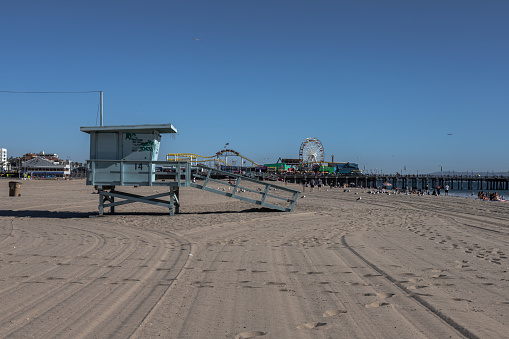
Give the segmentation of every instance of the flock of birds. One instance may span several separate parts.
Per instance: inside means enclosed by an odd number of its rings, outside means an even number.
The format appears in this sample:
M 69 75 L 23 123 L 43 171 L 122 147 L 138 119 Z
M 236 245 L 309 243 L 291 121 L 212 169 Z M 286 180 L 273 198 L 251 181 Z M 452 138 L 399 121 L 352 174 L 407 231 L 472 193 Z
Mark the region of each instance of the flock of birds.
M 371 191 L 367 191 L 364 193 L 371 194 L 385 194 L 390 196 L 391 192 L 390 191 L 380 190 L 369 190 Z M 217 190 L 221 191 L 221 190 L 225 192 L 226 190 L 231 191 L 232 187 L 222 187 L 224 188 L 217 187 Z M 238 192 L 236 193 L 243 193 L 247 191 L 244 189 L 240 189 L 236 191 Z M 348 193 L 352 192 L 351 191 L 350 189 L 344 189 L 343 192 Z M 277 191 L 277 188 L 273 187 L 275 188 L 269 188 L 272 190 Z M 356 200 L 362 200 L 362 197 L 359 196 Z M 301 195 L 300 197 L 301 199 L 306 197 L 305 195 Z M 261 188 L 257 188 L 257 189 L 260 193 L 262 190 Z M 358 195 L 359 193 L 360 192 L 356 192 L 353 194 Z M 327 192 L 330 189 L 326 189 Z M 391 194 L 395 194 L 394 192 Z
M 372 194 L 385 194 L 390 196 L 391 194 L 395 194 L 397 193 L 393 192 L 382 190 L 370 190 L 363 193 Z M 343 192 L 348 193 L 352 191 L 349 189 L 344 189 Z M 360 196 L 355 200 L 362 200 L 362 197 Z M 303 195 L 299 198 L 304 198 L 307 196 Z M 358 192 L 353 193 L 358 196 L 359 192 Z M 328 189 L 325 190 L 328 191 Z
M 221 191 L 221 190 L 225 192 L 226 190 L 231 191 L 232 187 L 226 187 L 228 188 L 223 187 L 222 189 L 219 187 L 217 187 L 217 190 Z M 241 189 L 237 190 L 237 192 L 246 192 L 246 190 L 244 189 Z M 257 188 L 257 191 L 261 192 L 262 190 L 261 188 Z M 271 190 L 277 191 L 277 188 L 271 188 Z
M 226 188 L 223 187 L 222 189 L 219 187 L 217 187 L 217 190 L 222 191 L 220 190 L 225 191 L 226 191 Z M 244 189 L 239 189 L 241 190 L 237 190 L 237 192 L 246 192 L 246 190 Z M 231 191 L 231 187 L 228 187 L 227 190 L 230 191 Z

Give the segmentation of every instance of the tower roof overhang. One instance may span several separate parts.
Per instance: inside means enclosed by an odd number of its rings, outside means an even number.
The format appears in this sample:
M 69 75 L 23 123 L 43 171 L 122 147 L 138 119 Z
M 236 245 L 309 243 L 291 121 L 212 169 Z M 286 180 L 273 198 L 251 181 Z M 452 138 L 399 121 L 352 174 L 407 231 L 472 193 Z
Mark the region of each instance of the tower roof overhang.
M 146 125 L 130 125 L 108 126 L 98 126 L 84 127 L 80 127 L 80 131 L 87 133 L 100 132 L 117 132 L 122 131 L 137 132 L 139 133 L 157 131 L 161 134 L 166 133 L 177 133 L 177 129 L 171 124 L 148 124 Z

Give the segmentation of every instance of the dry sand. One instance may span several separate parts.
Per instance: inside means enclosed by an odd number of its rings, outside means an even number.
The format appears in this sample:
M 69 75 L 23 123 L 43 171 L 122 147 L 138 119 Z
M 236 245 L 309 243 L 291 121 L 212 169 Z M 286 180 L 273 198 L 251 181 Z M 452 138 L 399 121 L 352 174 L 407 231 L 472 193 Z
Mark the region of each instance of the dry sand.
M 98 195 L 82 181 L 23 181 L 20 197 L 8 197 L 7 180 L 1 180 L 0 208 L 0 337 L 77 338 L 376 338 L 500 338 L 509 336 L 509 203 L 487 202 L 455 197 L 372 195 L 353 188 L 349 193 L 339 189 L 304 194 L 293 213 L 274 212 L 243 202 L 189 188 L 181 191 L 182 214 L 170 217 L 163 208 L 144 204 L 133 204 L 117 207 L 117 215 L 89 218 L 97 213 Z M 164 188 L 125 188 L 138 193 L 164 192 Z

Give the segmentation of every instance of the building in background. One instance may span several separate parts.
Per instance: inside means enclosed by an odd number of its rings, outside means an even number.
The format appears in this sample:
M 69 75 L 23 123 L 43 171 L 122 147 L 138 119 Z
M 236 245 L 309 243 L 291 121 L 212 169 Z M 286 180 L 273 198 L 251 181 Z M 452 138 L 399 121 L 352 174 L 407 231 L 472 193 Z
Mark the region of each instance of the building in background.
M 36 158 L 42 158 L 55 162 L 61 163 L 65 162 L 63 160 L 59 158 L 57 154 L 53 154 L 49 153 L 48 154 L 43 151 L 42 151 L 38 153 L 28 153 L 23 155 L 23 160 L 26 161 Z
M 36 157 L 29 160 L 23 162 L 21 170 L 24 177 L 54 178 L 63 177 L 67 177 L 70 175 L 71 171 L 70 161 L 66 161 L 61 163 L 58 161 L 52 161 L 42 157 Z
M 39 178 L 65 178 L 70 177 L 81 178 L 86 175 L 86 169 L 82 163 L 73 162 L 69 159 L 65 160 L 60 159 L 57 154 L 51 153 L 46 153 L 42 151 L 38 153 L 27 153 L 20 157 L 13 157 L 7 158 L 7 150 L 3 148 L 0 148 L 0 172 L 2 172 L 0 176 L 5 177 L 30 178 L 34 177 Z
M 3 148 L 0 148 L 0 170 L 5 171 L 8 169 L 7 153 L 7 149 Z

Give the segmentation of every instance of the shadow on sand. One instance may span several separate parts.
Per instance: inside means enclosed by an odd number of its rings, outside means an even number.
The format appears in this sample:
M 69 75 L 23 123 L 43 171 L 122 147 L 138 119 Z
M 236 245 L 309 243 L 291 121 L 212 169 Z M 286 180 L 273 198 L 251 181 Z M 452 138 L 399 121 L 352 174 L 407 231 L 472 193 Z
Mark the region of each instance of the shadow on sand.
M 252 208 L 241 210 L 237 210 L 231 211 L 233 210 L 215 211 L 191 212 L 182 212 L 178 214 L 189 215 L 198 215 L 219 214 L 230 214 L 251 213 L 268 213 L 266 212 L 276 213 L 283 212 L 278 210 L 263 207 L 261 208 Z
M 98 212 L 79 212 L 57 211 L 33 210 L 0 210 L 0 216 L 11 217 L 28 217 L 32 218 L 65 219 L 85 218 L 94 217 L 98 217 Z M 233 211 L 229 210 L 223 211 L 188 212 L 182 212 L 176 215 L 196 215 L 219 214 L 229 214 L 252 213 L 281 212 L 280 211 L 266 208 L 251 208 L 249 209 Z M 106 212 L 103 216 L 112 216 L 116 215 L 123 216 L 130 216 L 128 215 L 137 216 L 141 215 L 154 216 L 169 216 L 169 212 L 116 212 L 112 214 Z
M 0 210 L 0 216 L 13 217 L 20 217 L 43 218 L 65 219 L 80 218 L 87 218 L 95 213 L 85 212 L 79 212 L 57 211 L 35 210 L 15 210 L 17 211 L 9 210 Z

